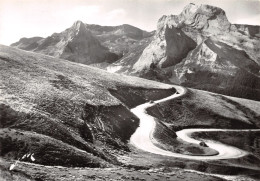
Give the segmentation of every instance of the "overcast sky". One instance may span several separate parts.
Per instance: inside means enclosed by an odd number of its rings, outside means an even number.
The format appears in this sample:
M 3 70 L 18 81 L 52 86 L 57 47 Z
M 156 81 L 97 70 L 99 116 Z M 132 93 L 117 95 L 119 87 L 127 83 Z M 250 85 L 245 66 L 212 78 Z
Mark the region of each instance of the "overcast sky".
M 231 23 L 248 24 L 260 25 L 260 0 L 0 0 L 0 44 L 10 45 L 23 37 L 30 37 L 37 36 L 46 37 L 55 32 L 60 32 L 71 26 L 75 21 L 80 20 L 86 23 L 90 24 L 111 25 L 130 24 L 148 31 L 155 30 L 157 21 L 162 15 L 179 14 L 186 5 L 191 2 L 198 4 L 208 4 L 220 7 L 225 10 L 228 18 Z

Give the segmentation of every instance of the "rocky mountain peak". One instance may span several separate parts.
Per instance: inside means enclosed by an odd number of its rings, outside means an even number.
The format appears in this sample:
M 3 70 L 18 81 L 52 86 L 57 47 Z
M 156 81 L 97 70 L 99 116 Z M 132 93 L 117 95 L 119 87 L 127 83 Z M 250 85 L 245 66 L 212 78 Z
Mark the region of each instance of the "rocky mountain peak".
M 72 26 L 71 27 L 70 29 L 69 27 L 69 34 L 73 36 L 73 35 L 76 36 L 87 37 L 87 39 L 92 39 L 92 34 L 86 27 L 84 23 L 80 21 L 75 21 L 77 22 L 74 22 Z
M 260 86 L 255 84 L 259 79 L 259 72 L 260 68 L 259 47 L 260 27 L 247 25 L 233 25 L 229 22 L 223 9 L 208 5 L 197 5 L 192 3 L 187 5 L 179 15 L 164 15 L 158 21 L 156 33 L 154 38 L 148 46 L 144 50 L 137 61 L 133 66 L 133 73 L 139 76 L 154 80 L 167 81 L 174 83 L 179 83 L 188 86 L 225 94 L 234 95 L 249 98 L 253 98 L 259 91 Z M 251 80 L 256 88 L 254 90 L 248 80 Z M 238 75 L 244 82 L 236 81 Z M 223 91 L 225 88 L 230 90 Z M 247 91 L 251 92 L 248 95 Z
M 184 28 L 182 27 L 195 29 L 201 31 L 205 33 L 216 34 L 229 31 L 231 25 L 226 16 L 226 14 L 224 10 L 220 8 L 208 5 L 198 5 L 191 3 L 187 5 L 179 15 L 173 15 L 163 16 L 159 19 L 157 29 L 157 34 L 161 32 L 164 28 L 165 26 L 179 28 Z
M 54 33 L 46 38 L 35 37 L 28 39 L 23 39 L 16 43 L 12 44 L 12 46 L 40 53 L 46 54 L 48 55 L 65 59 L 75 62 L 86 64 L 98 63 L 103 62 L 112 62 L 118 59 L 117 55 L 109 51 L 109 49 L 101 45 L 100 41 L 96 37 L 92 35 L 91 31 L 87 29 L 85 24 L 80 21 L 75 21 L 71 27 L 60 33 Z
M 86 29 L 85 24 L 81 21 L 78 21 L 74 22 L 74 24 L 72 26 L 73 29 L 81 31 L 85 31 Z
M 182 16 L 185 16 L 186 20 L 187 19 L 191 18 L 189 17 L 195 15 L 199 13 L 203 15 L 205 15 L 211 17 L 215 16 L 219 14 L 221 14 L 225 16 L 225 14 L 224 10 L 218 7 L 203 4 L 199 5 L 191 3 L 189 5 L 185 6 L 182 12 L 181 13 Z
M 227 18 L 224 10 L 220 8 L 208 5 L 204 5 L 203 3 L 202 5 L 188 4 L 184 9 L 180 15 L 181 23 L 183 23 L 187 26 L 189 26 L 196 29 L 202 30 L 213 33 L 213 34 L 218 32 L 218 30 L 223 31 L 228 31 L 230 26 L 230 23 Z
M 134 66 L 135 71 L 141 71 L 145 69 L 149 68 L 153 62 L 156 66 L 161 68 L 166 67 L 173 66 L 180 62 L 184 58 L 186 57 L 188 52 L 196 47 L 196 44 L 200 44 L 204 38 L 213 35 L 223 34 L 223 32 L 229 32 L 231 24 L 229 22 L 224 11 L 220 8 L 208 5 L 198 5 L 191 3 L 184 8 L 184 10 L 178 15 L 165 15 L 160 18 L 157 25 L 157 30 L 155 38 L 153 42 L 144 50 L 143 55 L 139 59 Z
M 182 12 L 181 13 L 183 16 L 188 17 L 195 13 L 196 13 L 196 12 L 199 8 L 200 6 L 193 3 L 188 4 L 190 5 L 185 6 Z

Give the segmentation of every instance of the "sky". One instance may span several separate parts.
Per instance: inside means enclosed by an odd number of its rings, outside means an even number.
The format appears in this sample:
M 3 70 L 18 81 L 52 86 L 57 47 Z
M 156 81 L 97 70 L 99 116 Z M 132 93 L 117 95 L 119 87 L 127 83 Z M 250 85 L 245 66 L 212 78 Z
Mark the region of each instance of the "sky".
M 16 42 L 23 37 L 32 37 L 36 36 L 45 37 L 49 36 L 55 32 L 60 32 L 70 27 L 75 21 L 79 20 L 87 24 L 114 25 L 129 24 L 148 31 L 155 30 L 158 19 L 163 15 L 179 14 L 186 5 L 190 3 L 201 4 L 207 4 L 219 7 L 225 10 L 227 17 L 231 23 L 244 24 L 260 25 L 260 0 L 0 0 L 0 44 L 9 45 L 12 43 Z

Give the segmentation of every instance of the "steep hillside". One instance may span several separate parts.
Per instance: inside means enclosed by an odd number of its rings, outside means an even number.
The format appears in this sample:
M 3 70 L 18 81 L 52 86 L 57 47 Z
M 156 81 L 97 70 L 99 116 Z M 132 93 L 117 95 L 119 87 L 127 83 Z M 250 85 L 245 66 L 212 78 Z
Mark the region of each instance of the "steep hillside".
M 176 100 L 171 100 L 153 107 L 148 110 L 149 114 L 153 115 L 158 118 L 164 122 L 173 129 L 176 130 L 193 127 L 208 128 L 236 129 L 255 129 L 260 128 L 259 116 L 260 104 L 258 101 L 249 100 L 238 98 L 230 97 L 205 91 L 198 90 L 194 89 L 189 89 L 186 95 Z
M 247 98 L 256 100 L 260 100 L 260 88 L 259 84 L 260 80 L 260 56 L 259 52 L 260 44 L 260 26 L 238 25 L 232 25 L 228 20 L 224 11 L 219 8 L 207 5 L 196 5 L 191 3 L 178 15 L 162 16 L 158 21 L 156 34 L 151 42 L 144 50 L 138 61 L 134 63 L 132 74 L 150 79 L 166 82 L 170 82 L 180 84 L 187 86 L 239 97 Z
M 71 27 L 64 31 L 60 33 L 56 33 L 46 38 L 40 38 L 36 37 L 27 39 L 23 38 L 19 41 L 11 45 L 11 46 L 26 50 L 44 54 L 56 57 L 67 59 L 76 62 L 86 64 L 106 62 L 110 63 L 118 59 L 118 55 L 112 53 L 105 47 L 94 37 L 90 31 L 86 29 L 85 25 L 81 22 L 77 21 Z
M 149 180 L 156 178 L 161 179 L 178 178 L 206 180 L 223 180 L 210 175 L 209 173 L 230 174 L 240 174 L 252 177 L 259 177 L 255 170 L 259 170 L 259 160 L 252 155 L 239 159 L 207 162 L 165 157 L 159 155 L 151 154 L 132 147 L 127 143 L 130 137 L 139 125 L 139 120 L 129 109 L 148 101 L 160 99 L 168 96 L 176 92 L 172 86 L 144 79 L 115 74 L 81 64 L 74 63 L 69 61 L 5 46 L 0 46 L 0 157 L 0 178 L 38 180 L 54 180 L 58 177 L 62 180 L 72 180 L 76 178 L 80 180 L 90 180 L 101 179 L 103 175 L 105 180 L 116 178 L 126 180 L 147 178 Z M 250 128 L 259 128 L 259 111 L 260 107 L 258 102 L 224 96 L 202 91 L 191 89 L 185 96 L 162 103 L 149 109 L 148 113 L 158 118 L 156 130 L 154 136 L 159 142 L 161 148 L 183 153 L 203 154 L 204 148 L 185 143 L 178 139 L 173 131 L 189 127 Z M 29 153 L 34 155 L 35 160 L 27 159 L 22 159 L 12 172 L 8 171 L 11 163 Z M 250 153 L 254 154 L 258 144 L 257 138 L 254 145 L 250 144 Z M 197 174 L 185 169 L 191 169 L 206 172 Z M 248 138 L 253 137 L 249 131 Z M 93 169 L 84 167 L 101 167 Z
M 130 112 L 129 108 L 137 105 L 149 100 L 159 99 L 171 94 L 175 91 L 171 86 L 139 78 L 116 75 L 99 69 L 48 56 L 16 49 L 1 45 L 0 48 L 0 120 L 0 142 L 4 147 L 1 146 L 1 156 L 7 158 L 17 159 L 28 153 L 34 153 L 37 163 L 48 165 L 81 166 L 105 166 L 109 163 L 117 164 L 119 162 L 110 153 L 129 151 L 127 141 L 138 126 L 139 122 L 138 118 Z M 81 162 L 76 162 L 72 160 L 81 159 Z
M 229 131 L 221 133 L 217 131 L 213 132 L 199 132 L 192 135 L 198 140 L 212 140 L 212 139 L 240 148 L 249 152 L 250 156 L 235 160 L 228 160 L 219 164 L 226 166 L 230 164 L 237 167 L 246 167 L 251 164 L 260 166 L 259 143 L 260 145 L 259 132 L 260 124 L 259 120 L 260 116 L 260 102 L 244 99 L 226 96 L 205 91 L 193 89 L 188 89 L 186 95 L 176 99 L 167 101 L 148 108 L 147 112 L 160 120 L 162 124 L 166 125 L 167 127 L 175 132 L 183 129 L 194 128 L 202 128 L 231 129 L 253 129 L 250 131 L 239 131 L 235 132 Z M 158 142 L 159 139 L 159 146 L 167 150 L 174 150 L 174 152 L 181 153 L 185 150 L 187 152 L 199 152 L 199 148 L 197 148 L 193 145 L 188 145 L 182 144 L 181 146 L 176 143 L 179 139 L 174 139 L 170 134 L 166 134 L 161 131 L 162 129 L 157 129 L 154 136 Z M 251 156 L 255 157 L 254 160 L 249 163 L 247 161 Z M 227 169 L 223 167 L 223 171 Z M 188 150 L 190 146 L 192 149 Z
M 210 91 L 233 96 L 251 99 L 256 100 L 260 100 L 260 79 L 259 72 L 260 68 L 257 63 L 250 59 L 248 55 L 245 51 L 232 48 L 232 47 L 224 43 L 219 41 L 215 37 L 206 39 L 192 51 L 190 53 L 182 62 L 175 66 L 175 70 L 171 79 L 173 80 L 178 78 L 181 84 L 186 86 Z

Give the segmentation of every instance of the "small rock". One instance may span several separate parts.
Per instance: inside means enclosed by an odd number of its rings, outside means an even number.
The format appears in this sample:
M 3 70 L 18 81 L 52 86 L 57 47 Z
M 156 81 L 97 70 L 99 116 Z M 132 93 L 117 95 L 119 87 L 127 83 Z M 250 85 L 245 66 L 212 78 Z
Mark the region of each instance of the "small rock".
M 203 147 L 208 147 L 208 145 L 204 142 L 203 141 L 198 144 Z

